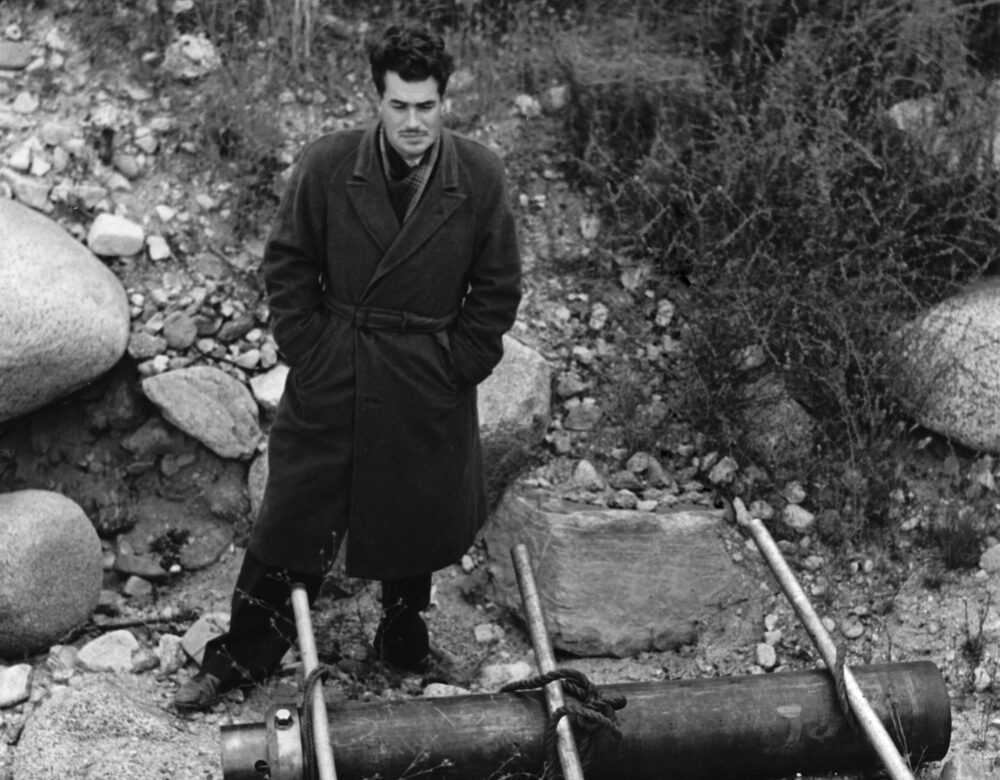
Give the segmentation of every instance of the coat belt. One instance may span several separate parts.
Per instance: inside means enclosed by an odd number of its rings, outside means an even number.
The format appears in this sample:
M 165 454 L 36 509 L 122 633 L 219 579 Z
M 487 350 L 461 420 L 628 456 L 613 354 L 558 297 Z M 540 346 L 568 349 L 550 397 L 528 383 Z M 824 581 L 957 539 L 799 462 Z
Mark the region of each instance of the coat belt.
M 327 295 L 323 295 L 323 303 L 333 314 L 351 323 L 353 327 L 362 330 L 370 330 L 419 333 L 432 333 L 444 330 L 452 324 L 455 319 L 454 313 L 438 319 L 402 311 L 396 311 L 371 307 L 354 306 L 336 300 Z

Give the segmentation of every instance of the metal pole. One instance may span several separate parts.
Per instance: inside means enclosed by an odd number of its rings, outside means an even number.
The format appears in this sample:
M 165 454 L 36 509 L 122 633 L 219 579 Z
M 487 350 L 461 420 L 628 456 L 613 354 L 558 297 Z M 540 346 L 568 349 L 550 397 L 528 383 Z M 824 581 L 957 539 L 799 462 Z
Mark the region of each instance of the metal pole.
M 332 746 L 329 740 L 329 727 L 321 680 L 314 689 L 312 700 L 303 704 L 312 708 L 313 739 L 318 776 L 320 780 L 337 780 Z M 306 679 L 319 665 L 311 619 L 308 598 L 305 587 L 299 583 L 293 583 L 291 596 L 304 675 Z
M 526 614 L 526 619 L 539 672 L 546 674 L 556 669 L 555 658 L 551 645 L 527 549 L 524 544 L 517 544 L 511 551 L 514 567 Z M 584 780 L 583 770 L 575 741 L 568 718 L 562 716 L 556 726 L 557 751 L 565 780 Z M 545 696 L 550 717 L 565 704 L 561 683 L 557 680 L 545 685 Z
M 646 682 L 608 683 L 600 687 L 605 694 L 625 696 L 629 703 L 617 716 L 623 739 L 603 741 L 586 766 L 586 780 L 759 780 L 770 778 L 861 776 L 873 769 L 881 770 L 881 761 L 863 731 L 851 729 L 839 703 L 827 669 L 821 668 L 771 674 Z M 386 778 L 426 778 L 446 775 L 451 780 L 541 776 L 548 754 L 545 737 L 548 710 L 543 690 L 531 690 L 514 693 L 481 693 L 439 698 L 330 702 L 328 740 L 334 747 L 339 780 L 364 780 L 378 774 Z M 854 667 L 853 673 L 871 702 L 893 697 L 893 712 L 878 707 L 884 726 L 901 736 L 913 761 L 923 764 L 946 758 L 952 733 L 948 690 L 939 669 L 929 661 Z M 302 738 L 287 742 L 273 715 L 255 724 L 244 723 L 221 726 L 222 777 L 226 780 L 261 780 L 261 768 L 267 765 L 273 780 L 302 780 Z
M 740 498 L 733 498 L 733 505 L 738 525 L 747 529 L 810 636 L 830 672 L 834 674 L 838 663 L 836 646 L 781 553 L 773 538 L 760 519 L 751 516 Z M 914 776 L 883 725 L 864 695 L 850 669 L 845 664 L 842 668 L 845 690 L 850 707 L 890 776 L 895 780 L 914 780 Z

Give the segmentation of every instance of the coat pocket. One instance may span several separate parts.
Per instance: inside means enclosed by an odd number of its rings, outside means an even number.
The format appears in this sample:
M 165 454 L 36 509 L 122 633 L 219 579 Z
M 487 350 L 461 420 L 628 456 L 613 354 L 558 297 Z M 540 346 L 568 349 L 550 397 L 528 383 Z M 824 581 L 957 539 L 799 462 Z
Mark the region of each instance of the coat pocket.
M 434 339 L 439 346 L 443 362 L 444 373 L 450 383 L 454 389 L 458 389 L 467 384 L 466 379 L 465 381 L 455 368 L 451 348 L 450 338 L 447 330 L 440 330 L 433 333 Z

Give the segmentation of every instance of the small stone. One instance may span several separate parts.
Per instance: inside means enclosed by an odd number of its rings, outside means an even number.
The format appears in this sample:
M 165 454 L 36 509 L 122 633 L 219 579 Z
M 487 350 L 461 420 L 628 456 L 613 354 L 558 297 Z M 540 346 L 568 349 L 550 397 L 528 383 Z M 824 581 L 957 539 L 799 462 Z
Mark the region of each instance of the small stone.
M 33 93 L 26 91 L 21 91 L 15 98 L 11 107 L 15 113 L 24 114 L 29 114 L 35 112 L 39 106 L 39 100 Z
M 503 686 L 509 683 L 528 679 L 536 674 L 534 667 L 524 661 L 519 661 L 512 663 L 506 663 L 490 664 L 483 667 L 479 679 L 479 685 L 483 690 L 492 692 L 497 691 Z
M 597 492 L 603 490 L 606 484 L 595 467 L 589 460 L 584 459 L 579 461 L 573 472 L 572 483 L 584 489 Z
M 423 690 L 423 696 L 426 698 L 442 698 L 466 695 L 472 692 L 468 689 L 453 685 L 442 683 L 429 683 Z
M 590 317 L 588 323 L 589 328 L 595 331 L 602 330 L 607 323 L 609 315 L 609 308 L 604 304 L 596 301 L 591 308 Z
M 638 492 L 642 490 L 645 485 L 642 481 L 633 471 L 625 469 L 616 472 L 610 476 L 608 481 L 611 487 L 617 490 L 630 490 L 634 492 Z
M 781 517 L 783 523 L 789 527 L 801 533 L 807 532 L 811 529 L 815 522 L 815 516 L 810 512 L 797 504 L 789 504 L 783 509 Z
M 731 483 L 738 473 L 739 467 L 737 462 L 731 456 L 726 456 L 717 462 L 711 469 L 708 476 L 709 481 L 713 484 L 718 485 L 723 485 Z
M 172 634 L 165 634 L 160 637 L 155 651 L 161 671 L 165 674 L 172 674 L 180 670 L 184 665 L 186 657 L 182 647 L 182 638 Z
M 34 670 L 30 664 L 18 664 L 10 667 L 0 667 L 0 709 L 11 707 L 28 700 L 31 693 L 31 684 Z
M 132 575 L 126 581 L 122 588 L 124 595 L 134 602 L 143 602 L 151 600 L 154 592 L 154 587 L 149 581 L 136 575 Z
M 538 100 L 532 96 L 523 93 L 518 95 L 513 99 L 518 112 L 522 117 L 530 119 L 540 116 L 542 112 L 542 107 Z
M 142 226 L 122 216 L 105 212 L 97 215 L 87 234 L 87 246 L 96 254 L 106 256 L 129 256 L 134 255 L 141 251 L 145 245 L 145 234 Z
M 240 368 L 247 369 L 252 369 L 257 367 L 260 362 L 260 350 L 253 348 L 242 353 L 236 358 L 235 362 Z
M 799 504 L 806 498 L 806 493 L 800 482 L 793 481 L 786 484 L 782 491 L 782 495 L 789 504 Z
M 153 154 L 157 151 L 159 144 L 155 134 L 152 128 L 143 126 L 136 128 L 133 138 L 133 140 L 137 147 L 147 154 Z
M 87 643 L 80 649 L 77 660 L 81 667 L 91 672 L 106 671 L 130 671 L 132 667 L 132 654 L 139 649 L 139 645 L 132 633 L 124 629 L 120 629 L 103 635 Z
M 975 692 L 982 693 L 988 690 L 992 685 L 992 677 L 984 666 L 977 666 L 973 672 L 973 684 Z
M 632 491 L 626 489 L 622 489 L 615 492 L 613 496 L 608 501 L 608 506 L 612 508 L 625 509 L 633 510 L 637 508 L 638 498 Z
M 76 647 L 68 645 L 55 645 L 50 648 L 46 658 L 45 665 L 52 675 L 53 682 L 66 683 L 74 675 L 78 651 Z
M 563 423 L 564 428 L 571 431 L 589 431 L 595 428 L 602 415 L 602 410 L 596 403 L 588 399 L 570 409 Z
M 171 257 L 172 253 L 168 243 L 164 237 L 159 235 L 149 235 L 146 240 L 146 247 L 148 256 L 152 261 L 157 262 L 165 260 Z
M 24 143 L 15 148 L 9 155 L 6 163 L 12 168 L 23 173 L 28 171 L 31 167 L 33 154 L 30 143 Z
M 200 664 L 203 657 L 205 646 L 209 640 L 224 633 L 228 629 L 229 621 L 229 615 L 225 613 L 210 613 L 199 618 L 188 630 L 182 638 L 182 647 L 185 653 L 197 663 Z
M 142 172 L 142 168 L 138 160 L 134 155 L 123 153 L 115 153 L 112 159 L 112 163 L 117 170 L 128 179 L 133 180 L 138 178 Z
M 154 207 L 154 211 L 156 212 L 157 216 L 162 222 L 166 223 L 170 222 L 175 218 L 177 214 L 176 210 L 169 206 L 164 204 L 160 204 Z
M 840 623 L 840 632 L 848 639 L 852 640 L 860 638 L 864 633 L 864 628 L 861 622 L 852 618 L 847 618 Z
M 466 574 L 470 573 L 474 570 L 476 565 L 475 562 L 471 556 L 466 554 L 461 557 L 461 568 Z
M 657 304 L 657 311 L 654 319 L 654 323 L 657 327 L 664 328 L 668 327 L 673 319 L 676 309 L 675 305 L 670 301 L 666 299 L 661 299 Z
M 755 659 L 757 664 L 762 668 L 766 670 L 773 669 L 777 664 L 777 655 L 773 646 L 766 643 L 757 643 L 755 650 Z
M 474 634 L 476 642 L 480 644 L 489 644 L 498 642 L 504 638 L 505 633 L 502 627 L 492 623 L 487 624 L 481 624 L 474 627 Z
M 1000 543 L 990 547 L 981 554 L 979 561 L 979 567 L 988 574 L 992 574 L 1000 570 Z
M 193 345 L 197 337 L 197 325 L 193 317 L 181 310 L 167 315 L 164 320 L 162 334 L 169 348 L 179 350 L 185 350 Z
M 775 511 L 769 503 L 763 500 L 754 500 L 747 509 L 751 516 L 762 520 L 769 520 L 774 517 Z

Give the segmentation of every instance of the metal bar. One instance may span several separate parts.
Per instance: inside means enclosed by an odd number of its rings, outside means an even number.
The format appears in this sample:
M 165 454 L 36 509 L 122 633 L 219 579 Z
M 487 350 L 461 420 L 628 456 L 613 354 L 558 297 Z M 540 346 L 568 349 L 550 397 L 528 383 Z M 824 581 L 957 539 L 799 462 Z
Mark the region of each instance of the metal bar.
M 674 780 L 751 780 L 860 774 L 881 768 L 880 760 L 863 731 L 851 729 L 827 669 L 817 669 L 756 675 L 648 682 L 609 683 L 601 686 L 603 693 L 627 697 L 628 705 L 617 714 L 623 739 L 602 735 L 586 768 L 587 780 L 661 780 L 667 774 Z M 386 778 L 446 776 L 451 780 L 478 780 L 499 776 L 539 777 L 546 759 L 544 735 L 547 717 L 543 690 L 514 693 L 479 693 L 452 697 L 330 702 L 328 741 L 334 746 L 339 780 L 363 780 L 378 774 Z M 947 687 L 938 668 L 928 661 L 854 667 L 854 674 L 870 702 L 892 699 L 894 708 L 877 708 L 886 728 L 897 729 L 914 764 L 944 760 L 951 738 L 951 714 Z M 268 766 L 274 780 L 301 780 L 301 776 L 283 768 L 301 766 L 301 760 L 274 753 L 285 746 L 269 740 L 274 723 L 266 715 L 262 723 L 221 726 L 222 769 L 224 780 L 261 780 L 260 766 Z
M 782 555 L 773 538 L 760 519 L 752 517 L 741 500 L 734 497 L 733 504 L 738 524 L 747 529 L 810 636 L 831 674 L 835 674 L 837 666 L 837 648 L 811 603 Z M 842 670 L 847 699 L 854 714 L 890 776 L 895 780 L 915 780 L 912 772 L 893 742 L 891 737 L 865 697 L 850 669 L 844 664 Z
M 329 725 L 321 681 L 314 689 L 312 700 L 303 704 L 312 708 L 313 741 L 315 746 L 315 758 L 319 780 L 337 780 L 332 744 L 329 740 Z M 302 660 L 304 677 L 307 678 L 318 666 L 318 657 L 311 620 L 309 603 L 305 587 L 299 583 L 293 583 L 291 595 L 300 652 Z
M 538 668 L 541 674 L 546 674 L 556 669 L 555 658 L 551 645 L 527 549 L 524 544 L 517 544 L 510 550 L 526 614 L 526 619 Z M 576 744 L 568 718 L 562 716 L 556 726 L 557 751 L 565 780 L 583 780 L 584 776 Z M 545 695 L 550 717 L 565 704 L 561 682 L 555 681 L 545 686 Z

